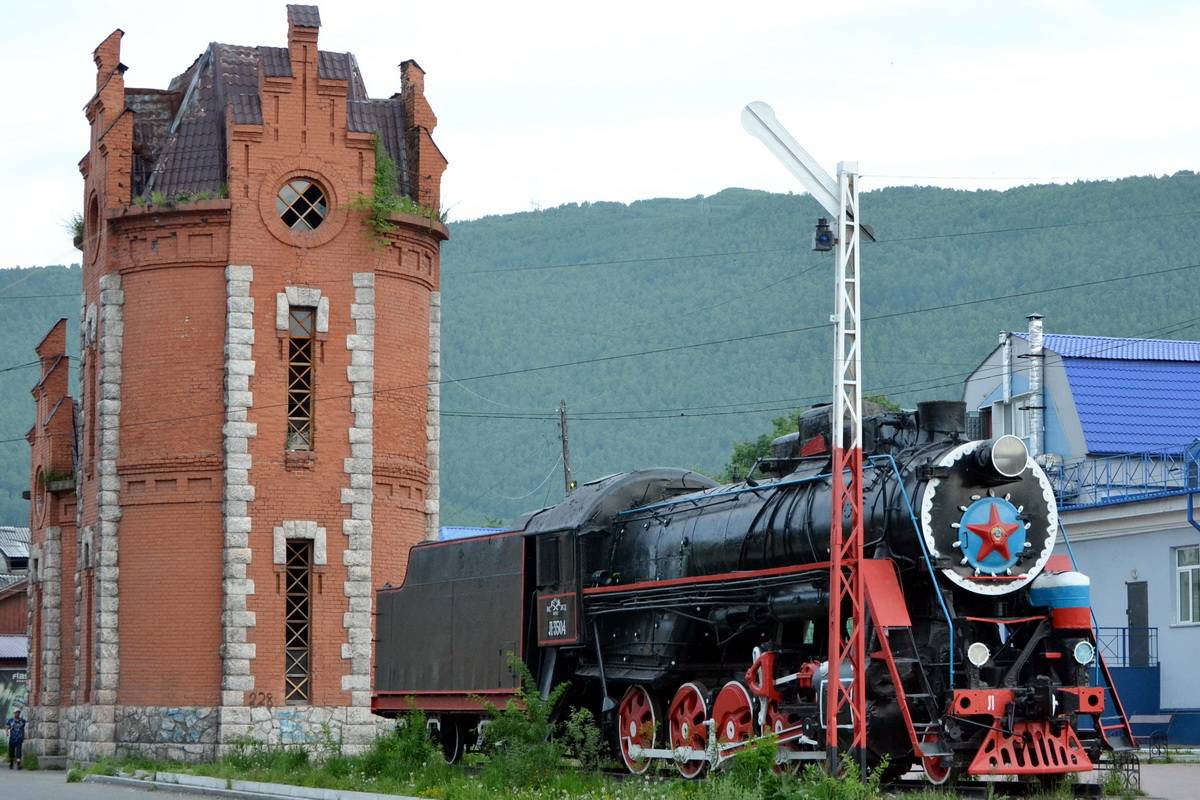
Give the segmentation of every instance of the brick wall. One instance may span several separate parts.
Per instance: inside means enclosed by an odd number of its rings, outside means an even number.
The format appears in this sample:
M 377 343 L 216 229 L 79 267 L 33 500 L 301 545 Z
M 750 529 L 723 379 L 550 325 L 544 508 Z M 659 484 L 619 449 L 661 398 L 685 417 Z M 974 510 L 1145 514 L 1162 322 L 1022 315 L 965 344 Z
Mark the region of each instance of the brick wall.
M 347 82 L 318 75 L 318 30 L 291 22 L 287 31 L 292 77 L 258 76 L 263 124 L 237 124 L 226 114 L 227 197 L 161 208 L 132 203 L 133 111 L 126 108 L 119 30 L 96 49 L 97 93 L 86 106 L 93 139 L 80 168 L 84 178 L 85 218 L 78 491 L 66 493 L 57 507 L 62 575 L 53 592 L 63 616 L 51 639 L 63 692 L 43 704 L 72 706 L 61 714 L 44 707 L 43 718 L 61 720 L 34 744 L 40 752 L 88 756 L 133 752 L 184 758 L 210 757 L 230 738 L 246 734 L 292 742 L 316 734 L 322 721 L 340 728 L 351 750 L 375 733 L 369 706 L 373 587 L 402 580 L 408 548 L 426 536 L 430 515 L 429 419 L 430 313 L 445 227 L 422 217 L 398 216 L 396 231 L 377 238 L 348 207 L 354 197 L 373 191 L 374 134 L 347 129 Z M 321 532 L 325 561 L 313 569 L 311 692 L 306 707 L 284 707 L 284 573 L 275 553 L 275 530 Z M 320 302 L 315 361 L 315 440 L 309 453 L 286 450 L 287 339 L 275 312 L 290 297 Z M 399 78 L 409 120 L 409 168 L 416 198 L 436 208 L 444 160 L 430 136 L 436 120 L 424 96 L 424 72 L 407 61 Z M 317 182 L 327 196 L 329 213 L 314 232 L 293 232 L 278 217 L 274 200 L 281 185 L 298 176 Z M 34 464 L 70 456 L 70 436 L 35 445 Z

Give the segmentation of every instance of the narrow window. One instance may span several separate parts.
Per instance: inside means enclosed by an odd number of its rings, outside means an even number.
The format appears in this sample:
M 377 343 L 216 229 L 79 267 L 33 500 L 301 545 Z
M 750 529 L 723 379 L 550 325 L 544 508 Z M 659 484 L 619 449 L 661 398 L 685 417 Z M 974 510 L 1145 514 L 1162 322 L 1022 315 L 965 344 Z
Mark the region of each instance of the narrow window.
M 1177 602 L 1177 622 L 1185 624 L 1200 623 L 1200 547 L 1193 546 L 1175 549 L 1178 593 Z
M 285 702 L 289 704 L 306 704 L 310 701 L 311 691 L 311 540 L 286 540 L 285 591 Z
M 87 405 L 85 432 L 87 440 L 87 453 L 86 462 L 88 475 L 92 475 L 96 458 L 96 443 L 99 436 L 96 423 L 97 415 L 97 407 L 99 400 L 96 363 L 99 349 L 93 347 L 91 352 L 87 356 L 87 370 L 86 384 L 84 390 L 86 394 L 85 400 Z
M 314 430 L 314 349 L 315 309 L 311 307 L 291 307 L 289 313 L 289 327 L 287 381 L 287 408 L 288 418 L 286 450 L 312 450 Z
M 84 671 L 82 690 L 86 703 L 91 703 L 95 700 L 93 674 L 93 647 L 94 625 L 93 615 L 94 603 L 94 572 L 91 565 L 89 548 L 85 544 L 85 571 L 83 595 L 83 636 L 80 648 Z
M 40 691 L 43 684 L 42 673 L 44 667 L 42 654 L 43 590 L 40 582 L 36 585 L 33 595 L 34 608 L 32 617 L 33 633 L 32 651 L 30 655 L 30 662 L 33 666 L 32 674 L 33 680 L 29 700 L 36 705 L 41 703 Z M 37 560 L 34 560 L 33 574 L 37 573 Z

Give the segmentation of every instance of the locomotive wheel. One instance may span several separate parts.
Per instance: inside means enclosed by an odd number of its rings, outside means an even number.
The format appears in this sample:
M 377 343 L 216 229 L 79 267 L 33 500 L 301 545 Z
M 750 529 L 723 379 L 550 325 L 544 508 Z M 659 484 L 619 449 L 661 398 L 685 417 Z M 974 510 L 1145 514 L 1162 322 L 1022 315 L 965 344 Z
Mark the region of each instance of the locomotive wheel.
M 782 712 L 771 706 L 767 713 L 765 733 L 769 731 L 778 736 L 784 731 L 796 727 L 803 721 L 798 715 Z M 795 774 L 804 763 L 798 760 L 789 760 L 776 764 L 775 772 L 781 774 Z M 777 745 L 781 752 L 800 752 L 803 748 L 797 740 Z
M 707 689 L 699 682 L 689 682 L 681 686 L 672 700 L 668 713 L 669 744 L 672 749 L 684 748 L 703 751 L 707 749 L 707 736 L 708 730 L 705 724 L 708 718 Z M 686 779 L 694 779 L 703 775 L 708 766 L 708 760 L 698 759 L 682 761 L 676 758 L 675 764 L 682 777 Z
M 713 716 L 718 742 L 723 745 L 740 743 L 748 741 L 754 736 L 754 717 L 752 700 L 745 686 L 737 681 L 729 681 L 720 691 L 714 703 Z
M 640 775 L 647 770 L 651 762 L 650 758 L 635 758 L 630 755 L 629 746 L 634 743 L 646 748 L 653 747 L 658 724 L 658 715 L 654 702 L 646 688 L 641 685 L 632 685 L 625 693 L 618 707 L 618 739 L 621 758 L 630 773 Z
M 439 719 L 439 744 L 446 762 L 450 764 L 457 763 L 464 751 L 464 723 L 454 716 L 448 715 L 442 715 Z
M 927 780 L 932 784 L 940 786 L 949 782 L 953 772 L 952 766 L 945 763 L 943 757 L 939 756 L 923 757 L 921 763 Z M 935 733 L 925 733 L 922 737 L 921 742 L 937 743 L 940 737 Z

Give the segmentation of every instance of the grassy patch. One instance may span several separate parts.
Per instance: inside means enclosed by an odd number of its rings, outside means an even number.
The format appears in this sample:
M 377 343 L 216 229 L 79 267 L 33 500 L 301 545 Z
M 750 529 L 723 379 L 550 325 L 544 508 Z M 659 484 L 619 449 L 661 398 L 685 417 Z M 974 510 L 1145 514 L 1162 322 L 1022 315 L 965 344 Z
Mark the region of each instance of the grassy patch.
M 184 772 L 232 781 L 243 780 L 321 788 L 399 794 L 445 800 L 489 800 L 500 797 L 522 800 L 870 800 L 879 797 L 878 770 L 863 781 L 852 765 L 842 777 L 830 778 L 814 766 L 798 777 L 775 774 L 775 743 L 769 738 L 705 781 L 689 782 L 678 779 L 669 763 L 658 764 L 650 775 L 619 781 L 598 771 L 607 757 L 602 736 L 590 712 L 575 710 L 557 723 L 555 712 L 567 688 L 562 684 L 543 700 L 523 663 L 512 661 L 522 680 L 516 698 L 501 709 L 492 707 L 481 753 L 471 753 L 466 766 L 450 766 L 443 760 L 440 749 L 428 737 L 425 717 L 415 710 L 399 722 L 393 732 L 378 737 L 364 754 L 345 755 L 339 742 L 326 727 L 319 741 L 305 746 L 270 746 L 248 739 L 236 742 L 227 755 L 216 762 L 196 765 L 169 764 L 134 758 L 118 762 L 100 760 L 87 771 L 107 775 L 138 770 Z

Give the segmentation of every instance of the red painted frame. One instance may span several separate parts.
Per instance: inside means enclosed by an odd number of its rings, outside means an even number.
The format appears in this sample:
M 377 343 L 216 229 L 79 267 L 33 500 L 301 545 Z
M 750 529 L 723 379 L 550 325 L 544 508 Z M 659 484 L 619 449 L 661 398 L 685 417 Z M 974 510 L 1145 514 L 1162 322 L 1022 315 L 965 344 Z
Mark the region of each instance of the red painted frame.
M 828 643 L 829 675 L 825 707 L 827 739 L 826 743 L 831 769 L 836 769 L 835 756 L 839 748 L 837 719 L 843 708 L 851 710 L 852 732 L 849 749 L 866 752 L 865 638 L 866 614 L 861 568 L 864 552 L 863 507 L 863 454 L 860 446 L 848 449 L 834 447 L 830 479 L 833 488 L 830 540 Z M 848 603 L 852 629 L 847 636 L 844 631 L 841 608 Z M 845 665 L 850 665 L 853 676 L 849 690 L 839 678 Z
M 709 575 L 687 577 L 655 581 L 644 581 L 633 583 L 583 589 L 583 595 L 588 596 L 608 594 L 654 588 L 666 588 L 683 585 L 693 585 L 711 583 L 721 583 L 732 580 L 742 580 L 754 578 L 784 576 L 827 569 L 830 562 L 816 562 L 812 563 L 754 570 L 740 570 Z

